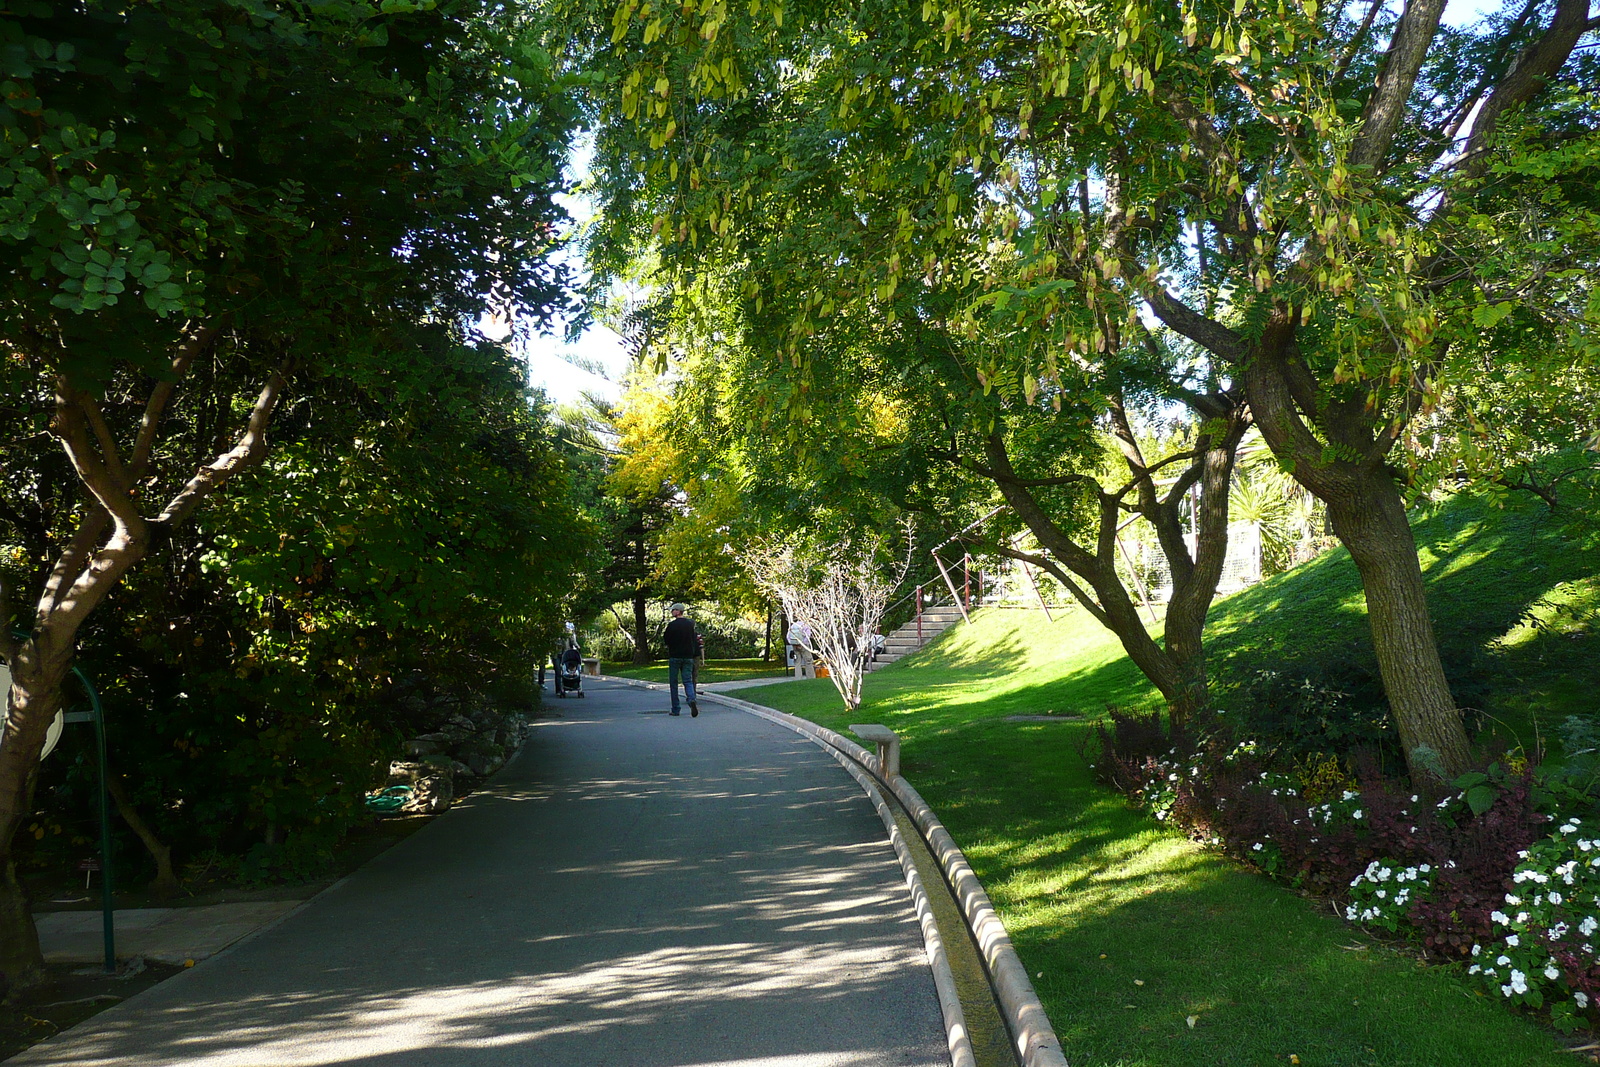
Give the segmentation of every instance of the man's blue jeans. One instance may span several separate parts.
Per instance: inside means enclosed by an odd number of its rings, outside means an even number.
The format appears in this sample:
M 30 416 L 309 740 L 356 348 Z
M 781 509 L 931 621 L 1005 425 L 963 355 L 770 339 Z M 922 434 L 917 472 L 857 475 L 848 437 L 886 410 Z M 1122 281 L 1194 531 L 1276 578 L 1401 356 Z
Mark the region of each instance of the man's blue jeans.
M 695 677 L 696 669 L 696 659 L 692 657 L 681 658 L 677 657 L 668 657 L 669 675 L 669 686 L 671 693 L 671 711 L 677 714 L 680 710 L 678 691 L 680 675 L 682 679 L 686 702 L 696 703 Z

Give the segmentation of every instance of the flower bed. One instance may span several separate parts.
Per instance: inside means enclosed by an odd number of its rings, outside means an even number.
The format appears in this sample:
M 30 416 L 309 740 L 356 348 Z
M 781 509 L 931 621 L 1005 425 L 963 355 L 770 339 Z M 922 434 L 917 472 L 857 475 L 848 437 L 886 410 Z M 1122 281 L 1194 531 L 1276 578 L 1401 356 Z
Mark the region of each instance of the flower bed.
M 1551 830 L 1556 802 L 1526 764 L 1463 776 L 1447 793 L 1415 789 L 1382 775 L 1374 763 L 1357 759 L 1352 767 L 1326 756 L 1289 761 L 1267 746 L 1237 739 L 1220 716 L 1191 729 L 1167 730 L 1158 716 L 1117 713 L 1099 731 L 1098 775 L 1183 831 L 1302 889 L 1335 901 L 1348 920 L 1416 940 L 1430 957 L 1461 961 L 1497 995 L 1512 1003 L 1547 1009 L 1556 1026 L 1570 1029 L 1590 1019 L 1600 987 L 1595 946 L 1600 925 L 1600 828 L 1567 816 Z

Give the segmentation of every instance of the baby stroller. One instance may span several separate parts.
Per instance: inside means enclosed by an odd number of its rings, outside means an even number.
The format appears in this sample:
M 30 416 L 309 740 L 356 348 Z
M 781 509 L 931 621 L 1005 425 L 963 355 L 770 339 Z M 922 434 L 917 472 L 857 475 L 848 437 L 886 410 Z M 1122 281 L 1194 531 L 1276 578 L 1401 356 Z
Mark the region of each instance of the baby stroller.
M 581 699 L 585 695 L 582 689 L 582 672 L 583 660 L 581 652 L 575 647 L 570 647 L 557 654 L 554 673 L 555 689 L 556 695 L 564 699 L 571 692 Z

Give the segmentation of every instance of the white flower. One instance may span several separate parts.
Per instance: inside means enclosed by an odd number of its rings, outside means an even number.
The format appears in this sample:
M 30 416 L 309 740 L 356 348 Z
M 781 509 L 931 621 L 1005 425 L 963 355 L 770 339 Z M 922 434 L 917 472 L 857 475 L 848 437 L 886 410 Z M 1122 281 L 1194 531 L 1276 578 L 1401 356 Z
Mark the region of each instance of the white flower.
M 1530 916 L 1528 912 L 1523 911 L 1517 913 L 1515 920 L 1515 924 L 1523 924 L 1527 922 Z
M 1496 964 L 1499 966 L 1505 966 L 1510 964 L 1511 961 L 1508 955 L 1501 955 L 1496 960 Z
M 1525 994 L 1528 990 L 1526 976 L 1523 972 L 1516 970 L 1512 970 L 1510 977 L 1510 985 L 1514 992 L 1518 994 Z
M 1419 795 L 1413 795 L 1410 799 L 1413 804 L 1419 801 Z
M 1475 957 L 1479 955 L 1482 947 L 1480 944 L 1474 943 L 1471 950 L 1471 955 Z
M 1356 809 L 1352 814 L 1353 819 L 1361 819 L 1363 816 L 1363 811 L 1360 809 Z
M 1349 800 L 1358 796 L 1358 794 L 1347 790 L 1343 792 L 1342 799 L 1345 800 Z
M 1424 873 L 1429 873 L 1432 869 L 1429 864 L 1423 864 L 1417 869 Z
M 1381 889 L 1377 889 L 1375 894 L 1379 899 L 1386 898 L 1387 894 L 1387 890 Z
M 1514 934 L 1512 935 L 1508 935 L 1505 939 L 1505 944 L 1511 947 L 1518 947 L 1520 943 L 1518 936 Z
M 1548 895 L 1549 902 L 1553 905 L 1560 905 L 1563 901 L 1562 895 L 1558 892 L 1552 890 Z
M 1598 929 L 1600 929 L 1600 921 L 1593 916 L 1588 916 L 1583 919 L 1578 928 L 1581 935 L 1587 937 L 1591 935 Z
M 1478 965 L 1474 964 L 1469 969 L 1469 974 L 1477 974 L 1481 972 L 1482 968 Z
M 1352 906 L 1348 906 L 1345 913 L 1345 918 L 1349 921 L 1356 921 L 1356 909 Z
M 1559 977 L 1560 973 L 1558 969 L 1552 964 L 1547 964 L 1543 972 L 1546 979 L 1553 981 Z
M 1490 917 L 1493 922 L 1502 925 L 1509 925 L 1511 920 L 1503 913 L 1499 911 L 1493 911 Z
M 1579 1009 L 1584 1009 L 1587 1007 L 1589 998 L 1587 994 L 1581 991 L 1574 992 L 1574 1001 Z
M 1518 905 L 1522 902 L 1520 897 L 1509 894 L 1504 898 L 1506 903 L 1514 906 Z
M 1550 940 L 1560 940 L 1565 936 L 1569 929 L 1568 924 L 1561 922 L 1550 928 L 1549 933 Z

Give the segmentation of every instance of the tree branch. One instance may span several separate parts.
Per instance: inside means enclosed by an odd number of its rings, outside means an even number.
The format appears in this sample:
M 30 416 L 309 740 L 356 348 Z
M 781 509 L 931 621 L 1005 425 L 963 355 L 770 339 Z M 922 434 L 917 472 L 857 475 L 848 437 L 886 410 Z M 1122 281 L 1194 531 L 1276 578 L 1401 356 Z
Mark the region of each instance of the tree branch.
M 264 457 L 267 448 L 266 429 L 287 379 L 285 370 L 281 368 L 272 372 L 259 394 L 244 431 L 234 448 L 197 472 L 174 497 L 155 521 L 170 528 L 184 522 L 206 497 L 240 470 L 257 463 Z
M 1470 114 L 1473 106 L 1483 94 L 1503 72 L 1503 65 L 1512 43 L 1540 5 L 1541 0 L 1528 0 L 1523 9 L 1497 45 L 1495 53 L 1485 65 L 1478 81 L 1470 92 L 1466 94 L 1446 118 L 1442 128 L 1442 136 L 1445 141 L 1453 140 L 1462 125 Z
M 1343 80 L 1351 64 L 1358 53 L 1378 13 L 1386 6 L 1387 0 L 1373 0 L 1363 20 L 1351 38 L 1345 52 L 1342 56 L 1331 81 L 1336 84 Z
M 1347 159 L 1352 167 L 1367 166 L 1380 173 L 1421 67 L 1437 31 L 1447 0 L 1408 0 L 1393 34 L 1373 91 L 1363 111 L 1358 132 Z
M 47 579 L 38 605 L 36 624 L 42 624 L 55 610 L 101 540 L 111 522 L 110 514 L 90 495 L 85 502 L 85 511 L 77 529 L 56 560 Z
M 93 419 L 89 412 L 96 405 L 84 406 L 87 394 L 71 388 L 65 377 L 57 379 L 56 410 L 50 422 L 51 431 L 61 442 L 81 482 L 99 505 L 120 528 L 132 531 L 143 531 L 143 522 L 127 490 L 125 480 L 118 478 L 106 464 L 113 461 L 120 467 L 120 460 L 113 449 L 109 457 L 97 456 L 89 440 L 88 429 Z
M 108 477 L 122 496 L 131 494 L 131 484 L 113 433 L 107 423 L 100 405 L 90 393 L 79 389 L 76 396 L 77 403 L 94 435 L 99 447 L 102 461 Z
M 1064 570 L 1050 557 L 1027 553 L 1005 546 L 998 546 L 994 548 L 999 555 L 1026 563 L 1030 563 L 1049 573 L 1064 585 L 1078 601 L 1096 620 L 1109 629 L 1112 628 L 1109 617 L 1101 606 L 1095 602 L 1088 592 L 1080 587 L 1072 576 Z
M 157 382 L 148 399 L 128 465 L 129 476 L 135 481 L 142 477 L 148 468 L 160 422 L 173 394 L 195 359 L 216 337 L 224 327 L 225 319 L 200 327 L 181 344 L 170 365 L 171 380 Z
M 1230 328 L 1193 310 L 1158 284 L 1146 297 L 1147 302 L 1160 320 L 1168 327 L 1228 362 L 1238 364 L 1244 361 L 1248 350 L 1243 338 Z
M 1480 110 L 1463 153 L 1466 160 L 1460 172 L 1466 177 L 1480 177 L 1489 166 L 1488 150 L 1502 115 L 1529 102 L 1565 64 L 1580 37 L 1590 29 L 1588 10 L 1589 0 L 1559 0 L 1550 25 L 1543 34 L 1520 53 Z
M 979 463 L 963 456 L 953 449 L 927 453 L 933 457 L 945 460 L 995 482 L 1028 488 L 1036 488 L 1078 484 L 1091 485 L 1098 493 L 1103 491 L 1098 481 L 1091 476 L 1080 474 L 1071 474 L 1047 478 L 1029 479 L 1019 478 L 1015 473 L 996 469 Z
M 14 609 L 11 584 L 4 571 L 0 569 L 0 659 L 4 659 L 9 664 L 15 660 L 19 647 L 12 630 Z M 6 696 L 0 695 L 0 711 L 4 710 Z

